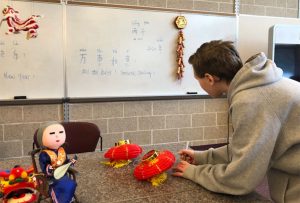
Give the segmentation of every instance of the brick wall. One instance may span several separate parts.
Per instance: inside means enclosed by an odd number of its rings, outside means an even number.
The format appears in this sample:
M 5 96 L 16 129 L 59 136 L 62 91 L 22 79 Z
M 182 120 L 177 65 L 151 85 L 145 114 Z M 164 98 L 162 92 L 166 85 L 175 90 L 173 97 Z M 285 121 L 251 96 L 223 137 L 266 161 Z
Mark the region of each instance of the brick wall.
M 299 1 L 297 0 L 241 0 L 240 3 L 240 13 L 243 14 L 247 14 L 265 16 L 273 16 L 282 17 L 297 18 L 298 16 L 298 5 Z
M 196 145 L 210 143 L 217 143 L 226 141 L 227 133 L 227 99 L 192 99 L 189 100 L 137 101 L 127 102 L 115 102 L 93 103 L 71 104 L 69 109 L 70 121 L 85 121 L 92 122 L 99 126 L 103 140 L 103 147 L 106 149 L 114 145 L 115 142 L 121 139 L 129 139 L 133 142 L 142 145 L 147 145 L 185 142 L 189 141 L 190 145 Z M 0 159 L 16 157 L 28 156 L 28 152 L 32 149 L 32 140 L 35 130 L 43 123 L 51 121 L 63 121 L 63 112 L 62 105 L 27 105 L 23 106 L 0 106 Z
M 86 0 L 86 2 L 94 2 L 106 4 L 118 4 L 136 6 L 141 6 L 163 8 L 170 8 L 183 9 L 205 11 L 218 12 L 231 13 L 235 13 L 235 3 L 237 1 L 238 13 L 243 14 L 255 15 L 266 16 L 273 16 L 294 18 L 298 18 L 298 6 L 299 0 L 236 0 L 238 1 L 232 0 L 97 0 Z
M 49 121 L 63 121 L 63 116 L 62 105 L 29 105 L 27 106 L 1 106 L 0 109 L 0 159 L 14 157 L 28 156 L 28 152 L 33 149 L 32 148 L 33 135 L 35 131 L 40 125 L 41 123 Z
M 88 121 L 97 124 L 101 130 L 103 141 L 103 147 L 106 148 L 113 146 L 115 142 L 121 139 L 129 139 L 133 142 L 142 145 L 147 145 L 171 143 L 185 142 L 190 141 L 190 145 L 197 145 L 205 143 L 214 143 L 223 142 L 227 135 L 227 99 L 192 99 L 190 100 L 144 101 L 126 102 L 116 102 L 81 104 L 70 104 L 70 120 L 75 121 Z

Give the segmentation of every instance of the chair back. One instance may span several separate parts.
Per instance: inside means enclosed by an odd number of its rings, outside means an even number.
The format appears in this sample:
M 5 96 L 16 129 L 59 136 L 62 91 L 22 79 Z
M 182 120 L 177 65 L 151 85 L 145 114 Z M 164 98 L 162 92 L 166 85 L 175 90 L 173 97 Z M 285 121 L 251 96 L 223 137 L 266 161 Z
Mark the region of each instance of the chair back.
M 67 154 L 71 154 L 89 152 L 94 152 L 96 148 L 100 137 L 100 148 L 102 152 L 102 139 L 100 131 L 98 127 L 98 126 L 93 123 L 87 122 L 63 122 L 61 123 L 65 129 L 66 137 L 66 141 L 64 147 L 65 150 Z M 37 147 L 38 148 L 40 147 L 37 141 L 37 129 L 34 134 L 34 139 L 33 148 Z

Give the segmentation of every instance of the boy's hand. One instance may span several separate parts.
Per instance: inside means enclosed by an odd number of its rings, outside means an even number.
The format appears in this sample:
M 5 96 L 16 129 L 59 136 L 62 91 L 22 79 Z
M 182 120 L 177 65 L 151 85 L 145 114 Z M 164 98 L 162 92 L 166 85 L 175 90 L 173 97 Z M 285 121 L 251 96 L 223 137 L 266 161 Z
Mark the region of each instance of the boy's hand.
M 184 150 L 181 150 L 177 153 L 180 155 L 180 159 L 185 161 L 191 164 L 195 164 L 194 159 L 194 150 L 182 149 Z
M 173 169 L 174 173 L 171 175 L 175 176 L 182 177 L 184 172 L 185 172 L 185 171 L 190 165 L 188 162 L 184 161 L 180 161 Z

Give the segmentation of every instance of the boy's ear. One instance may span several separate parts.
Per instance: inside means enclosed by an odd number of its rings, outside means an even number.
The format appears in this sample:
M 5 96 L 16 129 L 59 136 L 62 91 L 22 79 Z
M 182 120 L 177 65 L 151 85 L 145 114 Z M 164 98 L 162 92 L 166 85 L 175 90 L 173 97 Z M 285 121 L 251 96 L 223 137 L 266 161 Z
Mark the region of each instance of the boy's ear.
M 215 81 L 215 79 L 211 74 L 205 73 L 204 78 L 205 76 L 205 78 L 208 82 L 210 85 L 214 85 Z

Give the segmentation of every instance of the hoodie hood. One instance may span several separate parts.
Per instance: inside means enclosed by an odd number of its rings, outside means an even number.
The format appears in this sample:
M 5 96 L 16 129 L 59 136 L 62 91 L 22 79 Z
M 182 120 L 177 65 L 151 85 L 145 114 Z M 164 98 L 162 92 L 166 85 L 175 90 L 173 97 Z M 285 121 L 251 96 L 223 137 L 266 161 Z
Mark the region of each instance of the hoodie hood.
M 282 69 L 278 68 L 274 62 L 268 59 L 265 54 L 261 52 L 261 53 L 255 55 L 250 58 L 238 72 L 233 79 L 230 84 L 228 92 L 228 100 L 230 104 L 233 97 L 239 92 L 248 89 L 252 88 L 267 85 L 279 81 L 282 77 L 283 73 Z

